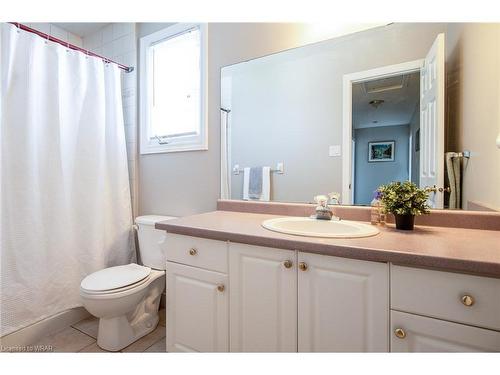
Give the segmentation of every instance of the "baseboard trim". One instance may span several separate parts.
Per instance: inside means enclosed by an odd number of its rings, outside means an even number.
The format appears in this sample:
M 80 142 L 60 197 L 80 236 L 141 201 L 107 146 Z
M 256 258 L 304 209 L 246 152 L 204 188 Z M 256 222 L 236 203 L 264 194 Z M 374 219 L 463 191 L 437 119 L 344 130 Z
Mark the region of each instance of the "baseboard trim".
M 5 347 L 14 346 L 25 346 L 34 344 L 44 336 L 57 332 L 74 324 L 90 316 L 90 314 L 82 307 L 76 307 L 54 315 L 44 319 L 31 325 L 11 333 L 0 338 L 1 345 Z

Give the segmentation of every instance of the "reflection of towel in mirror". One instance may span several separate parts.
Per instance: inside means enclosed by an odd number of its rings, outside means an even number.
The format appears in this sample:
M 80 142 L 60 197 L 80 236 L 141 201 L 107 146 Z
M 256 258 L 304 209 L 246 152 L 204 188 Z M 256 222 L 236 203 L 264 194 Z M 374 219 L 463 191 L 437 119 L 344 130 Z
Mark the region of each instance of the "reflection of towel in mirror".
M 260 199 L 260 198 L 262 194 L 262 188 L 263 168 L 261 167 L 251 167 L 250 169 L 249 184 L 249 198 L 254 199 Z
M 244 168 L 243 195 L 243 200 L 253 200 L 270 201 L 270 167 L 256 167 L 248 168 Z
M 461 208 L 462 204 L 461 199 L 461 159 L 457 153 L 453 152 L 449 152 L 445 154 L 446 160 L 447 173 L 449 182 L 450 190 L 450 194 L 448 208 L 453 209 Z

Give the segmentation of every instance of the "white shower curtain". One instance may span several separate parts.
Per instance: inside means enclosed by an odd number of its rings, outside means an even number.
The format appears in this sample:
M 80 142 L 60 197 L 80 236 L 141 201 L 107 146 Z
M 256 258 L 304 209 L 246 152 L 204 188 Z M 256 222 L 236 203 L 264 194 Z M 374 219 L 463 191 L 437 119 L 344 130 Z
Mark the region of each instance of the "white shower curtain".
M 132 217 L 120 87 L 120 71 L 114 64 L 105 65 L 103 61 L 49 42 L 34 34 L 22 31 L 9 24 L 1 24 L 0 62 L 1 66 L 0 180 L 1 310 L 1 336 L 73 307 L 80 306 L 79 287 L 81 280 L 88 274 L 104 267 L 128 263 L 136 259 L 132 239 Z

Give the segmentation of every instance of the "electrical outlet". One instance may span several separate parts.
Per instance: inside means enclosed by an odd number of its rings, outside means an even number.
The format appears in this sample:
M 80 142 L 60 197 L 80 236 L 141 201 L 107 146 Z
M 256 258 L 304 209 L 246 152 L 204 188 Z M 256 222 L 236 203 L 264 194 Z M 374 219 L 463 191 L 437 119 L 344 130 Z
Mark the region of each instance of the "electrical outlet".
M 339 145 L 333 145 L 329 146 L 329 156 L 332 157 L 337 157 L 341 156 L 341 146 Z

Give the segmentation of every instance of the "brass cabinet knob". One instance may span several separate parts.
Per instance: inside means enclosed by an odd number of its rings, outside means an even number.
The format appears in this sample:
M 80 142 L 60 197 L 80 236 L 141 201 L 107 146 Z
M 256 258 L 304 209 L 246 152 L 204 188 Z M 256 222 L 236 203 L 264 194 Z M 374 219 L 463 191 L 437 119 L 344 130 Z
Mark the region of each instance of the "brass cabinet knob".
M 224 292 L 225 288 L 226 287 L 222 284 L 220 284 L 217 286 L 217 290 L 220 292 Z
M 300 262 L 299 265 L 299 269 L 303 271 L 305 271 L 309 268 L 308 267 L 307 263 L 303 262 Z
M 397 337 L 401 339 L 404 339 L 406 336 L 406 332 L 401 328 L 396 328 L 394 332 L 396 336 Z
M 197 255 L 198 252 L 197 251 L 195 248 L 191 248 L 189 251 L 189 254 L 193 256 Z
M 463 305 L 470 307 L 471 306 L 475 303 L 475 301 L 473 297 L 469 295 L 465 295 L 461 297 L 461 301 Z
M 284 267 L 288 269 L 292 267 L 293 263 L 293 262 L 289 260 L 285 260 L 283 263 Z

